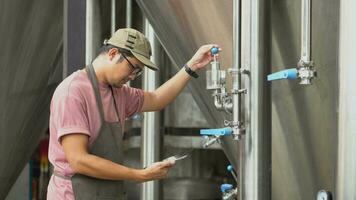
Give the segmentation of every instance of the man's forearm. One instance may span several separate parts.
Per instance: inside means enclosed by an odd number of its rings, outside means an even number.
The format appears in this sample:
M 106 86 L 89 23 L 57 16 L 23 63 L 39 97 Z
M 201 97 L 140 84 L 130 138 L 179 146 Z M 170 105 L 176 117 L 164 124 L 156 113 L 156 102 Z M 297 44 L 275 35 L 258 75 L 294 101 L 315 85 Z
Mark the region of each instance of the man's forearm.
M 110 161 L 91 154 L 87 154 L 82 156 L 72 163 L 71 167 L 73 168 L 75 172 L 92 177 L 99 178 L 99 179 L 118 180 L 144 181 L 145 178 L 141 170 L 130 168 L 115 163 Z

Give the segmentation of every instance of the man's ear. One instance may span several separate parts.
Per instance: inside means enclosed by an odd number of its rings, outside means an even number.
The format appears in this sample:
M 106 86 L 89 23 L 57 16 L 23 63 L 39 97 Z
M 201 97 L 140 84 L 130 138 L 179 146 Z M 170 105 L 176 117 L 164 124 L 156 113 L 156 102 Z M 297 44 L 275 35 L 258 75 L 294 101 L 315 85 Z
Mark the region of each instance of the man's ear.
M 120 55 L 120 53 L 117 48 L 111 48 L 110 50 L 109 48 L 108 55 L 110 60 L 113 60 L 114 59 L 116 55 Z

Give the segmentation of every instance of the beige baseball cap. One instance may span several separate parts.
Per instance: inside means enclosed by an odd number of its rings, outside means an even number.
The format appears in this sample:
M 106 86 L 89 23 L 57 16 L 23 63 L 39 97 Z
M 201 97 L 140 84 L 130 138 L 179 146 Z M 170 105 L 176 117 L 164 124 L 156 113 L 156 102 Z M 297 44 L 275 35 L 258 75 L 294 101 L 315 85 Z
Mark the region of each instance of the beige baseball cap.
M 159 69 L 154 63 L 150 61 L 150 57 L 152 53 L 151 51 L 151 47 L 150 43 L 146 37 L 143 34 L 136 30 L 131 28 L 124 28 L 122 29 L 118 29 L 106 43 L 109 44 L 128 50 L 141 62 L 146 66 L 151 69 L 155 71 Z

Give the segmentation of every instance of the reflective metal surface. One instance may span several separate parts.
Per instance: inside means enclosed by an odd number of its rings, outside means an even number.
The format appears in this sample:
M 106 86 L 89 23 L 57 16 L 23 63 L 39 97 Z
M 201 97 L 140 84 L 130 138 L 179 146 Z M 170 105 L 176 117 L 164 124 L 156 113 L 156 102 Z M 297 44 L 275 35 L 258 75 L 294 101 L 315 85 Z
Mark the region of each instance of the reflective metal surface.
M 159 40 L 168 54 L 177 70 L 181 68 L 195 52 L 200 45 L 211 43 L 219 44 L 223 51 L 221 54 L 222 69 L 230 68 L 232 63 L 232 0 L 226 0 L 217 1 L 213 0 L 185 0 L 181 1 L 139 0 L 137 2 L 145 15 L 149 20 L 155 31 Z M 192 92 L 193 97 L 203 113 L 206 119 L 211 127 L 224 127 L 223 120 L 231 117 L 216 109 L 210 92 L 206 90 L 205 72 L 201 71 L 199 79 L 193 80 L 189 83 L 188 87 Z M 231 162 L 236 167 L 237 160 L 234 159 L 238 148 L 236 141 L 228 140 L 224 140 L 223 144 L 223 148 L 230 149 L 225 151 Z
M 315 199 L 317 191 L 321 188 L 334 192 L 335 182 L 337 119 L 338 74 L 337 65 L 338 39 L 338 23 L 339 3 L 331 0 L 312 0 L 312 19 L 311 52 L 318 74 L 318 78 L 312 86 L 302 87 L 297 82 L 280 81 L 271 83 L 272 97 L 272 170 L 272 195 L 271 199 L 275 200 L 296 199 L 296 200 Z M 201 44 L 213 42 L 219 44 L 225 50 L 221 53 L 223 69 L 230 67 L 232 60 L 232 0 L 223 0 L 219 1 L 209 0 L 137 0 L 139 5 L 152 24 L 160 41 L 178 68 L 184 64 Z M 264 34 L 264 40 L 270 43 L 271 47 L 266 46 L 265 52 L 270 52 L 270 63 L 265 66 L 271 66 L 273 71 L 294 67 L 300 58 L 301 40 L 301 1 L 287 0 L 271 0 L 271 4 L 265 3 L 271 14 L 271 21 L 267 22 L 267 32 L 258 32 Z M 228 117 L 216 110 L 210 93 L 205 90 L 205 79 L 202 71 L 200 79 L 191 81 L 190 87 L 195 99 L 210 125 L 215 128 L 222 127 L 221 122 Z M 236 142 L 224 140 L 223 147 L 234 167 L 240 167 L 237 163 L 238 146 Z M 250 53 L 251 49 L 242 48 L 242 59 Z M 265 104 L 257 101 L 253 104 Z M 251 1 L 243 1 L 245 5 Z M 267 155 L 269 152 L 259 152 Z M 256 136 L 251 135 L 252 139 Z
M 224 182 L 233 183 L 233 178 L 226 169 L 228 163 L 223 153 L 219 150 L 209 150 L 195 149 L 184 159 L 177 161 L 174 167 L 168 172 L 168 178 L 162 181 L 163 194 L 162 199 L 168 200 L 183 200 L 190 199 L 213 200 L 220 199 L 221 195 L 219 187 Z M 140 164 L 139 156 L 140 152 L 140 148 L 130 148 L 125 151 L 125 166 L 129 166 L 139 168 Z M 139 188 L 142 183 L 132 182 L 126 182 L 126 186 L 128 193 L 128 199 L 133 200 L 139 199 Z M 162 150 L 162 156 L 166 158 L 174 155 L 178 152 L 183 152 L 187 149 L 180 147 L 175 147 L 165 146 Z M 184 143 L 176 142 L 175 146 L 184 145 Z
M 267 82 L 267 75 L 270 69 L 269 32 L 269 1 L 265 0 L 252 0 L 247 2 L 243 5 L 242 28 L 242 46 L 243 54 L 241 62 L 244 67 L 250 71 L 249 77 L 243 79 L 246 88 L 248 93 L 245 99 L 246 132 L 245 136 L 242 140 L 244 147 L 242 154 L 242 161 L 239 167 L 240 175 L 239 199 L 248 200 L 271 200 L 271 119 L 271 115 L 270 86 Z
M 276 200 L 290 199 L 295 200 L 315 199 L 317 191 L 324 189 L 335 193 L 338 129 L 338 54 L 339 2 L 331 0 L 313 0 L 311 7 L 312 28 L 311 43 L 311 53 L 319 77 L 312 86 L 304 87 L 293 81 L 280 81 L 271 83 L 272 95 L 272 195 L 271 199 Z M 0 155 L 3 161 L 0 165 L 0 199 L 4 199 L 9 189 L 34 149 L 37 141 L 47 127 L 49 99 L 55 86 L 61 79 L 62 68 L 61 59 L 62 15 L 61 2 L 51 2 L 43 1 L 31 2 L 6 0 L 1 2 L 0 41 L 4 50 L 0 55 L 0 64 L 2 71 L 0 82 L 1 96 Z M 232 0 L 136 0 L 150 21 L 160 41 L 178 69 L 186 63 L 200 45 L 207 43 L 218 43 L 223 49 L 221 61 L 224 69 L 231 67 L 232 59 Z M 271 0 L 270 8 L 271 18 L 267 24 L 269 31 L 258 30 L 271 45 L 265 50 L 271 53 L 270 62 L 266 67 L 271 66 L 273 71 L 294 67 L 300 58 L 301 41 L 301 1 L 289 0 Z M 352 114 L 352 107 L 347 109 L 340 107 L 340 141 L 338 173 L 338 199 L 354 198 L 353 188 L 354 172 L 352 152 L 349 148 L 353 138 L 343 138 L 347 126 L 342 114 Z M 210 93 L 205 88 L 205 73 L 201 71 L 199 79 L 191 81 L 189 86 L 197 103 L 212 128 L 223 127 L 223 120 L 231 117 L 217 111 Z M 182 160 L 183 165 L 173 174 L 190 177 L 209 178 L 214 170 L 206 167 L 217 164 L 209 161 L 222 156 L 203 152 L 194 156 L 190 162 L 185 161 L 190 158 Z M 235 141 L 223 139 L 224 151 L 235 169 L 241 169 L 238 159 L 238 153 L 243 154 L 246 149 L 252 151 L 243 145 L 238 146 Z M 242 50 L 242 60 L 253 50 L 245 47 Z M 264 113 L 248 113 L 247 119 L 260 116 Z M 262 142 L 255 140 L 255 135 L 251 134 L 246 142 Z M 345 87 L 352 85 L 351 78 L 342 83 Z M 264 102 L 254 100 L 254 106 L 263 106 Z M 346 3 L 343 8 L 352 8 L 353 4 Z M 353 75 L 342 70 L 340 74 Z M 245 5 L 255 1 L 244 1 Z M 259 149 L 261 154 L 269 154 Z M 18 16 L 12 16 L 15 10 Z M 257 74 L 251 80 L 261 76 Z M 103 42 L 101 37 L 97 43 Z M 191 167 L 189 171 L 182 170 Z M 252 66 L 253 63 L 245 63 Z
M 0 155 L 1 159 L 0 166 L 0 199 L 5 199 L 8 192 L 35 149 L 41 136 L 48 130 L 49 105 L 52 94 L 57 84 L 62 78 L 62 50 L 63 46 L 62 33 L 63 26 L 62 21 L 63 9 L 63 5 L 62 1 L 52 1 L 50 2 L 45 0 L 35 1 L 2 0 L 0 4 L 0 41 L 1 45 L 0 62 L 1 75 L 0 82 Z
M 159 112 L 145 112 L 144 115 L 142 127 L 141 132 L 142 143 L 141 144 L 141 154 L 142 166 L 148 166 L 155 162 L 160 161 L 161 138 L 160 131 L 160 121 L 161 123 Z M 141 200 L 160 199 L 159 181 L 148 181 L 150 182 L 143 183 L 141 187 L 140 194 Z M 151 70 L 146 67 L 144 70 L 143 81 L 143 89 L 146 91 L 154 91 L 159 85 L 159 74 L 152 70 Z M 145 34 L 151 44 L 152 53 L 152 57 L 151 59 L 153 63 L 157 63 L 158 44 L 154 35 L 154 31 L 148 21 L 146 19 L 145 24 Z
M 220 44 L 226 53 L 221 54 L 224 66 L 230 67 L 232 62 L 231 56 L 232 24 L 232 9 L 230 1 L 199 0 L 193 1 L 165 1 L 151 0 L 149 1 L 137 1 L 141 8 L 153 27 L 161 43 L 163 44 L 166 51 L 174 63 L 175 67 L 179 69 L 190 59 L 200 45 L 208 42 Z M 205 96 L 210 96 L 210 94 L 205 88 L 205 78 L 202 71 L 200 78 L 191 82 L 188 86 L 194 91 L 193 95 L 199 105 L 204 107 L 203 112 L 212 126 L 222 125 L 221 119 L 223 114 L 216 111 L 211 98 L 204 99 Z M 223 20 L 226 18 L 230 19 L 227 21 Z
M 355 55 L 356 49 L 356 24 L 353 22 L 356 17 L 356 1 L 342 0 L 340 2 L 340 28 L 339 61 L 339 78 L 340 82 L 339 101 L 339 119 L 338 152 L 337 179 L 336 190 L 336 195 L 333 196 L 338 200 L 345 199 L 356 199 L 356 193 L 355 189 L 356 185 L 356 158 L 355 154 L 356 140 L 356 109 L 355 105 L 356 99 L 356 87 L 354 75 L 356 74 L 356 59 Z
M 338 104 L 338 64 L 337 60 L 338 48 L 339 2 L 331 0 L 312 0 L 311 21 L 311 51 L 315 69 L 318 71 L 318 77 L 312 85 L 306 86 L 299 85 L 297 81 L 276 81 L 271 83 L 272 94 L 272 200 L 278 200 L 292 199 L 298 200 L 315 199 L 318 192 L 321 188 L 335 193 L 335 176 L 337 144 Z M 271 9 L 271 61 L 272 71 L 295 67 L 300 58 L 301 10 L 301 1 L 289 0 L 272 0 Z
M 301 48 L 301 60 L 308 62 L 310 61 L 310 42 L 311 20 L 311 1 L 313 0 L 302 0 L 301 3 L 301 24 L 302 22 L 301 29 L 301 39 L 302 43 Z

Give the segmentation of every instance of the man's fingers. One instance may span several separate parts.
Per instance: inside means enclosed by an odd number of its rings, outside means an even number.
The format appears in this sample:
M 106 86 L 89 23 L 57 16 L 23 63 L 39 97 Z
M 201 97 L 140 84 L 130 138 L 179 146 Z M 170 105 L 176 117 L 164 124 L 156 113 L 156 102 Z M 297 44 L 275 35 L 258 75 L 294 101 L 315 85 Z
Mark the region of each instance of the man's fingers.
M 175 158 L 174 157 L 170 157 L 168 158 L 163 161 L 162 162 L 164 167 L 170 167 L 174 165 L 175 163 Z

